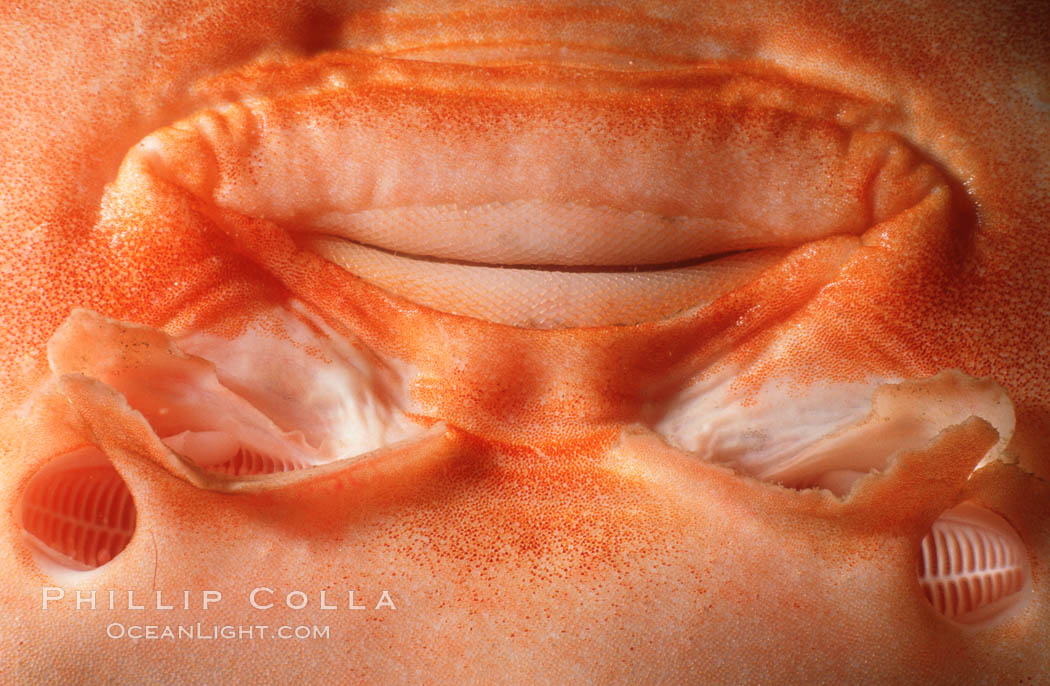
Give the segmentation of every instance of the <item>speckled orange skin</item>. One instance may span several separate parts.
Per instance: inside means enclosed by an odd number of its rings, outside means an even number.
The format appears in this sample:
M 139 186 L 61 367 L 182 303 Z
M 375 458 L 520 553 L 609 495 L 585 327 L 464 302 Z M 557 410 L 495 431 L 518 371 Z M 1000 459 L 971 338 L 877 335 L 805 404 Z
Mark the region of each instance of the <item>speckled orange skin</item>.
M 464 11 L 409 3 L 354 6 L 252 2 L 6 4 L 0 14 L 8 44 L 0 55 L 0 208 L 6 240 L 2 243 L 0 478 L 0 657 L 4 683 L 1047 683 L 1050 679 L 1050 382 L 1046 341 L 1050 334 L 1050 98 L 1047 6 L 991 2 L 915 9 L 899 2 L 836 8 L 817 3 L 635 3 L 616 9 L 562 7 L 542 11 L 477 3 Z M 175 194 L 147 194 L 100 213 L 103 190 L 131 146 L 149 132 L 189 114 L 238 83 L 194 85 L 268 51 L 298 57 L 338 47 L 378 54 L 475 41 L 500 47 L 561 44 L 615 51 L 665 68 L 718 58 L 869 102 L 875 127 L 896 132 L 938 164 L 953 184 L 950 205 L 869 240 L 842 263 L 834 239 L 801 247 L 778 271 L 696 313 L 633 327 L 542 332 L 508 328 L 427 311 L 369 287 L 295 246 L 274 227 L 210 212 Z M 202 328 L 233 335 L 243 322 L 294 294 L 341 331 L 419 367 L 413 394 L 424 418 L 445 422 L 422 445 L 379 455 L 324 478 L 252 495 L 230 495 L 197 488 L 164 468 L 158 444 L 118 398 L 84 379 L 49 380 L 45 343 L 74 306 L 172 331 Z M 997 463 L 966 477 L 997 436 L 980 418 L 958 425 L 840 501 L 823 491 L 795 491 L 757 482 L 695 460 L 637 426 L 653 390 L 699 373 L 727 352 L 743 387 L 785 377 L 799 389 L 874 374 L 921 377 L 949 367 L 1000 381 L 1016 405 L 1015 466 Z M 228 600 L 207 612 L 40 610 L 40 588 L 52 585 L 18 537 L 13 508 L 30 474 L 54 456 L 91 441 L 104 450 L 131 487 L 138 510 L 137 535 L 90 585 L 118 589 L 219 589 Z M 1034 596 L 1021 615 L 977 631 L 948 623 L 923 600 L 914 572 L 918 542 L 938 513 L 968 497 L 1006 517 L 1029 547 Z M 131 641 L 106 639 L 106 624 L 173 622 L 330 624 L 333 638 L 323 641 Z M 389 588 L 397 611 L 250 611 L 244 595 L 262 584 L 284 592 L 356 589 L 369 605 Z

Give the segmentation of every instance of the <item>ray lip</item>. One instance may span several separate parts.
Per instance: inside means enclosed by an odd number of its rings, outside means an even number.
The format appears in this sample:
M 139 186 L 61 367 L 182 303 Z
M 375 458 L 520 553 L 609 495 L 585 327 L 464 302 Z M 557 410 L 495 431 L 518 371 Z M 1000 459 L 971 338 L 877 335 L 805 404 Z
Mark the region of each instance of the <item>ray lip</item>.
M 395 258 L 419 262 L 491 269 L 541 271 L 565 273 L 634 273 L 655 272 L 687 269 L 752 252 L 757 252 L 762 249 L 751 249 L 735 250 L 666 262 L 648 262 L 641 260 L 636 263 L 596 263 L 564 264 L 559 261 L 547 262 L 526 262 L 519 254 L 518 261 L 480 261 L 445 256 L 441 254 L 414 254 L 363 243 L 335 234 L 298 232 L 293 234 L 297 243 L 303 246 L 316 246 L 324 244 L 347 246 L 360 251 L 374 251 Z
M 595 205 L 528 198 L 466 206 L 451 203 L 440 205 L 414 205 L 347 212 L 327 211 L 313 218 L 308 226 L 286 226 L 292 233 L 309 233 L 344 239 L 407 257 L 488 266 L 572 271 L 573 266 L 588 271 L 623 271 L 671 269 L 745 250 L 772 247 L 791 247 L 795 241 L 790 237 L 760 230 L 734 221 L 687 216 L 664 216 L 645 210 L 629 211 L 605 204 Z
M 301 245 L 380 287 L 428 307 L 518 326 L 548 328 L 635 323 L 663 317 L 709 301 L 745 283 L 771 264 L 770 253 L 837 236 L 856 236 L 914 206 L 944 181 L 936 170 L 894 134 L 872 130 L 859 105 L 843 95 L 714 67 L 644 76 L 546 67 L 539 71 L 426 64 L 372 58 L 366 69 L 345 57 L 289 66 L 271 90 L 193 116 L 148 137 L 131 153 L 153 173 L 218 207 L 285 226 Z M 468 300 L 495 289 L 501 302 L 475 307 Z M 588 317 L 587 306 L 606 313 Z
M 754 250 L 704 258 L 680 265 L 657 265 L 644 268 L 602 267 L 567 267 L 544 265 L 482 265 L 405 256 L 338 238 L 308 235 L 300 238 L 299 245 L 371 283 L 431 309 L 512 326 L 543 329 L 633 324 L 658 319 L 689 308 L 703 305 L 727 291 L 740 286 L 781 259 L 785 250 Z

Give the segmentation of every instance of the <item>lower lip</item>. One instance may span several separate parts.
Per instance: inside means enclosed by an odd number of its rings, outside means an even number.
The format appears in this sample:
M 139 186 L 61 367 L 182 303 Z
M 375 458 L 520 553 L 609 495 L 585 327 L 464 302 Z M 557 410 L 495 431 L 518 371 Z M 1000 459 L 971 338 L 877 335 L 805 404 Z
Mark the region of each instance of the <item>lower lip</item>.
M 344 239 L 313 235 L 300 235 L 299 246 L 317 254 L 370 283 L 412 302 L 435 310 L 511 326 L 539 329 L 628 325 L 657 320 L 704 305 L 754 279 L 760 273 L 780 261 L 788 252 L 785 248 L 745 251 L 669 269 L 645 268 L 627 270 L 506 267 L 420 259 L 368 247 Z

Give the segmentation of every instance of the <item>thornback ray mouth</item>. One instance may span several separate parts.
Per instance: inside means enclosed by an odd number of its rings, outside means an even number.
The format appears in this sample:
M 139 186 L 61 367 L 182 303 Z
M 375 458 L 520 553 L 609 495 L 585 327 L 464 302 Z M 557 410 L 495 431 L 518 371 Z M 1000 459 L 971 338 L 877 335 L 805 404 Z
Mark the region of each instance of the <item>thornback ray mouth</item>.
M 833 237 L 856 237 L 893 221 L 948 187 L 943 175 L 896 134 L 873 128 L 879 108 L 849 96 L 719 66 L 645 74 L 564 68 L 472 67 L 342 55 L 315 59 L 274 72 L 273 66 L 238 100 L 201 111 L 144 139 L 128 154 L 116 185 L 137 184 L 136 175 L 152 175 L 222 211 L 276 224 L 293 236 L 297 244 L 392 294 L 432 309 L 525 328 L 564 328 L 634 324 L 665 318 L 706 304 L 750 282 L 793 249 Z M 764 97 L 753 96 L 755 82 L 763 79 Z M 238 88 L 244 75 L 225 83 Z
M 1050 3 L 859 2 L 341 2 L 104 0 L 20 3 L 0 15 L 14 38 L 0 55 L 4 226 L 0 443 L 4 554 L 0 661 L 16 683 L 350 681 L 395 685 L 414 672 L 438 683 L 812 683 L 1021 682 L 1050 669 L 1050 375 L 1044 351 L 1050 323 L 1050 121 Z

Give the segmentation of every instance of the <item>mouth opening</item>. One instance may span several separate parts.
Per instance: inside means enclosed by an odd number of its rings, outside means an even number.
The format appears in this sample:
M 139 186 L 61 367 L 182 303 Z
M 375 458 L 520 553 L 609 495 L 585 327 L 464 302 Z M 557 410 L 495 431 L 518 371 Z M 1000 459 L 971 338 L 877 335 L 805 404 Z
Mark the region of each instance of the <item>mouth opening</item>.
M 637 323 L 661 319 L 705 304 L 747 283 L 793 250 L 831 237 L 856 237 L 916 205 L 943 181 L 938 172 L 901 140 L 854 115 L 861 105 L 848 97 L 773 78 L 765 80 L 716 64 L 660 74 L 517 67 L 477 67 L 341 55 L 286 67 L 280 86 L 193 116 L 148 137 L 131 152 L 124 171 L 141 170 L 172 183 L 217 208 L 284 227 L 300 247 L 397 296 L 431 309 L 526 328 L 565 328 Z
M 406 255 L 359 244 L 342 238 L 306 234 L 297 239 L 298 246 L 320 256 L 368 282 L 430 309 L 511 326 L 542 329 L 594 326 L 629 325 L 668 317 L 678 312 L 703 305 L 753 279 L 759 273 L 777 263 L 788 251 L 776 249 L 731 252 L 671 265 L 608 266 L 522 265 L 473 264 L 468 262 Z

